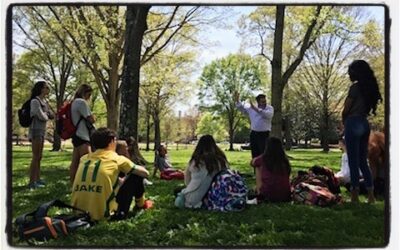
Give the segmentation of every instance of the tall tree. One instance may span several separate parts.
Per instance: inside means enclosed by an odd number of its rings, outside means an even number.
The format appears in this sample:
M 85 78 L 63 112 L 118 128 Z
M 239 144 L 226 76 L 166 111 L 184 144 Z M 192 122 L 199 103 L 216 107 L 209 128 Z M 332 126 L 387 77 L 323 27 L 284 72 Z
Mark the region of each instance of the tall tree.
M 159 55 L 143 67 L 143 82 L 141 94 L 142 96 L 142 100 L 148 108 L 153 120 L 154 126 L 154 134 L 155 149 L 161 144 L 161 120 L 165 112 L 170 112 L 174 102 L 185 99 L 190 86 L 190 78 L 193 69 L 190 66 L 194 58 L 194 54 L 190 52 L 184 52 L 180 53 L 174 51 L 175 54 L 166 54 L 165 52 Z M 160 74 L 156 74 L 153 72 L 163 72 Z M 167 123 L 171 121 L 164 121 Z
M 124 54 L 125 52 L 122 86 L 122 92 L 120 120 L 121 122 L 119 129 L 119 135 L 123 138 L 129 138 L 130 135 L 137 139 L 138 131 L 139 92 L 140 82 L 141 50 L 144 33 L 147 29 L 147 16 L 151 6 L 149 5 L 130 5 L 127 7 L 126 18 L 126 32 Z
M 329 142 L 336 127 L 335 123 L 338 119 L 338 114 L 342 107 L 344 99 L 347 93 L 348 86 L 347 67 L 355 57 L 359 51 L 363 50 L 361 45 L 358 41 L 358 34 L 361 27 L 360 19 L 361 15 L 358 9 L 350 8 L 341 8 L 343 14 L 346 18 L 338 26 L 338 20 L 332 20 L 327 22 L 327 26 L 332 26 L 330 32 L 321 35 L 309 49 L 305 55 L 304 63 L 295 74 L 291 82 L 292 88 L 295 92 L 296 99 L 303 102 L 310 102 L 311 98 L 316 105 L 314 109 L 318 115 L 319 119 L 320 141 L 324 152 L 329 152 Z
M 14 39 L 14 44 L 31 55 L 25 54 L 25 59 L 31 58 L 31 66 L 25 65 L 30 68 L 32 75 L 36 75 L 36 79 L 40 78 L 47 81 L 52 90 L 50 96 L 55 102 L 55 106 L 52 106 L 54 111 L 58 110 L 63 104 L 65 99 L 72 91 L 71 87 L 67 88 L 67 82 L 71 80 L 74 60 L 60 41 L 53 36 L 51 31 L 39 18 L 31 7 L 16 7 L 13 16 L 13 23 L 15 27 L 15 35 L 26 39 Z M 53 151 L 58 151 L 61 147 L 61 140 L 58 134 L 53 132 Z M 41 16 L 45 16 L 50 19 L 48 12 L 44 12 Z M 60 33 L 63 39 L 67 38 L 65 33 Z
M 213 61 L 203 69 L 203 72 L 200 78 L 200 86 L 199 97 L 202 107 L 212 111 L 227 120 L 227 130 L 229 134 L 230 150 L 233 150 L 233 144 L 235 132 L 242 116 L 237 108 L 233 97 L 236 92 L 241 94 L 242 98 L 247 98 L 252 95 L 251 91 L 255 90 L 266 89 L 266 79 L 265 75 L 266 71 L 264 64 L 260 60 L 256 60 L 247 55 L 229 55 L 227 57 Z
M 196 36 L 200 30 L 209 25 L 216 25 L 222 20 L 224 15 L 222 11 L 215 11 L 212 7 L 189 6 L 175 6 L 171 7 L 156 7 L 152 8 L 152 12 L 148 12 L 148 18 L 147 22 L 148 26 L 143 35 L 142 52 L 140 66 L 143 66 L 151 61 L 160 53 L 169 49 L 171 45 L 174 46 L 182 41 L 188 42 L 195 46 L 204 46 L 200 39 Z M 132 136 L 136 138 L 138 135 L 137 122 L 138 124 L 138 100 L 136 95 L 133 96 L 128 93 L 136 92 L 140 85 L 130 83 L 124 84 L 127 88 L 132 88 L 132 90 L 122 92 L 123 98 L 121 106 L 125 107 L 125 100 L 130 100 L 131 104 L 131 112 L 121 112 L 120 120 L 122 127 L 120 127 L 120 133 L 122 137 Z M 140 69 L 124 65 L 124 69 L 140 74 Z M 150 6 L 136 6 L 131 8 L 146 8 Z M 126 42 L 129 42 L 131 38 L 126 37 Z M 139 75 L 135 78 L 140 79 Z
M 271 97 L 271 103 L 274 108 L 274 115 L 272 123 L 272 130 L 271 135 L 281 138 L 282 134 L 282 102 L 283 92 L 290 78 L 302 61 L 306 51 L 315 41 L 317 37 L 321 34 L 326 21 L 330 18 L 330 14 L 333 7 L 311 6 L 304 7 L 300 6 L 287 7 L 284 5 L 277 5 L 274 12 L 270 7 L 259 7 L 247 17 L 241 20 L 242 34 L 245 40 L 257 39 L 256 45 L 260 54 L 271 63 L 271 82 L 272 86 Z M 273 49 L 272 55 L 268 54 L 268 49 L 271 44 Z M 268 39 L 271 35 L 273 33 L 274 40 L 272 44 Z M 283 44 L 284 35 L 287 36 Z M 290 17 L 285 19 L 286 16 Z M 290 51 L 290 53 L 285 52 Z

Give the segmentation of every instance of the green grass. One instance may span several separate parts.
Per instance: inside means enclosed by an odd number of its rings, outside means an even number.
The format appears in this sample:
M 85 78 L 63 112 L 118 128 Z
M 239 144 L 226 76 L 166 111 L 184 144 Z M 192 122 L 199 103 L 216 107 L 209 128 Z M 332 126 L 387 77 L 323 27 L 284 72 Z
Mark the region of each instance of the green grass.
M 381 247 L 385 245 L 384 202 L 380 199 L 375 205 L 346 203 L 328 208 L 324 208 L 286 203 L 253 205 L 238 213 L 225 213 L 204 211 L 180 210 L 174 207 L 173 189 L 183 181 L 164 181 L 157 179 L 151 179 L 155 184 L 146 188 L 147 196 L 156 201 L 153 209 L 133 214 L 125 221 L 113 222 L 104 221 L 89 229 L 78 231 L 68 237 L 48 241 L 44 245 L 48 247 L 74 247 L 78 246 L 103 247 L 131 247 L 135 246 L 162 247 L 228 247 L 232 246 L 241 247 L 249 246 L 268 247 Z M 12 219 L 21 214 L 32 211 L 39 205 L 47 201 L 57 198 L 70 202 L 70 188 L 68 169 L 71 156 L 71 148 L 67 147 L 67 152 L 49 152 L 50 148 L 45 148 L 42 164 L 42 178 L 48 183 L 46 188 L 31 191 L 26 187 L 28 183 L 28 168 L 31 156 L 30 147 L 13 146 L 12 159 Z M 340 152 L 323 153 L 319 150 L 295 150 L 289 152 L 293 175 L 299 170 L 304 170 L 316 164 L 329 166 L 337 171 L 340 163 Z M 232 168 L 251 175 L 253 170 L 249 167 L 250 151 L 239 151 L 231 152 L 225 151 Z M 172 164 L 178 168 L 184 169 L 192 153 L 192 148 L 176 150 L 174 146 L 170 146 L 169 153 Z M 27 244 L 22 242 L 13 234 L 11 245 L 23 246 Z M 146 159 L 152 163 L 153 152 L 143 152 Z M 255 184 L 254 178 L 247 177 L 246 181 L 250 188 Z M 348 195 L 343 188 L 342 195 L 348 200 Z

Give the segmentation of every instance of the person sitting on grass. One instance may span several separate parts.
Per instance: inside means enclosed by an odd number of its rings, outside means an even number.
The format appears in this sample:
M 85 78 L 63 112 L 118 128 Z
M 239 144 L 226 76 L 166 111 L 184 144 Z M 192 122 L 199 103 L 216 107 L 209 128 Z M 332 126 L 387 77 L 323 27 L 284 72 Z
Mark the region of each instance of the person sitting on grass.
M 264 153 L 256 158 L 252 159 L 251 164 L 256 169 L 256 197 L 258 201 L 281 202 L 285 202 L 290 201 L 291 197 L 290 177 L 291 167 L 282 145 L 280 139 L 272 137 L 267 140 L 266 147 Z M 250 199 L 254 197 L 249 197 Z
M 181 190 L 180 192 L 176 191 L 175 207 L 184 208 L 201 208 L 203 198 L 207 192 L 215 175 L 222 170 L 229 168 L 229 165 L 226 157 L 224 153 L 216 144 L 214 138 L 210 135 L 203 135 L 200 139 L 193 153 L 188 166 L 185 172 L 185 179 L 184 179 L 186 187 Z
M 168 156 L 167 155 L 168 151 L 164 145 L 160 145 L 158 148 L 155 159 L 153 176 L 154 178 L 158 170 L 160 171 L 160 178 L 169 180 L 172 179 L 182 179 L 184 178 L 184 174 L 182 171 L 174 169 L 171 164 L 168 160 Z
M 73 185 L 71 201 L 72 205 L 88 212 L 93 220 L 98 221 L 109 217 L 113 215 L 112 219 L 125 219 L 129 210 L 133 196 L 141 198 L 136 198 L 136 207 L 141 208 L 146 208 L 151 207 L 151 202 L 146 203 L 144 197 L 143 178 L 148 177 L 149 173 L 144 167 L 135 164 L 125 156 L 115 153 L 117 142 L 116 138 L 117 134 L 113 130 L 106 128 L 99 128 L 92 133 L 91 138 L 91 143 L 95 150 L 94 152 L 84 155 L 80 160 L 80 162 Z M 120 188 L 118 184 L 119 180 L 118 176 L 120 171 L 128 175 Z

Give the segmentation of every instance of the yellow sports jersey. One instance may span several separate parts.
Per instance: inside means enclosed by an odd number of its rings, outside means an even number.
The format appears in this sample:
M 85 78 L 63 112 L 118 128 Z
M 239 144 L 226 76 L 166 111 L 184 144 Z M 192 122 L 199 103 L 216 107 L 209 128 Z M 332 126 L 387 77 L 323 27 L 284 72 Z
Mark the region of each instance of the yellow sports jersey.
M 82 156 L 73 184 L 72 195 L 72 205 L 89 212 L 92 219 L 95 220 L 99 220 L 109 216 L 111 211 L 117 211 L 117 204 L 115 198 L 118 191 L 118 178 L 119 172 L 127 173 L 134 169 L 134 163 L 127 158 L 109 150 L 100 149 L 86 155 Z

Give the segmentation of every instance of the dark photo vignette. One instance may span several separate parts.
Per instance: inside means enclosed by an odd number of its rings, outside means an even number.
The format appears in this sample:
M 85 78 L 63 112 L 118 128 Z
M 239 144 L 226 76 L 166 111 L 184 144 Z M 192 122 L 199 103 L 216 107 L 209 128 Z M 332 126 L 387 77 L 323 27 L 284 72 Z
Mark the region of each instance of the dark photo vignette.
M 12 67 L 13 58 L 12 49 L 14 45 L 12 43 L 12 8 L 26 4 L 29 5 L 40 5 L 40 2 L 26 2 L 24 3 L 12 3 L 8 7 L 6 19 L 6 37 L 7 55 L 6 59 L 7 67 L 6 86 L 7 100 L 7 121 L 6 119 L 7 127 L 7 152 L 6 156 L 7 166 L 6 170 L 7 174 L 7 183 L 6 208 L 7 214 L 6 218 L 7 222 L 6 225 L 7 241 L 9 246 L 16 247 L 21 247 L 13 241 L 13 221 L 17 215 L 13 214 L 12 191 L 12 182 L 13 178 L 12 165 L 13 140 L 12 129 L 13 114 L 12 112 L 13 104 L 12 79 L 13 65 Z M 390 77 L 390 37 L 392 32 L 390 14 L 394 15 L 389 6 L 382 4 L 341 4 L 332 3 L 336 5 L 361 6 L 373 6 L 385 8 L 384 21 L 385 32 L 384 30 L 385 75 L 384 88 L 385 92 L 384 97 L 385 115 L 384 130 L 386 135 L 385 154 L 385 159 L 390 159 L 389 148 L 391 144 L 390 103 L 391 94 Z M 391 185 L 386 185 L 384 207 L 385 216 L 384 217 L 385 222 L 384 235 L 384 243 L 381 247 L 387 246 L 392 240 L 396 240 L 391 233 L 391 211 L 393 195 Z M 203 5 L 218 6 L 224 6 L 228 4 L 226 2 L 215 4 L 207 2 Z M 236 5 L 236 1 L 234 6 L 253 6 L 253 4 L 241 2 Z M 113 2 L 94 2 L 93 4 L 98 5 L 108 4 L 113 5 Z M 297 3 L 289 2 L 289 5 L 315 5 L 306 3 Z M 389 184 L 389 171 L 385 171 L 385 177 Z M 390 161 L 387 161 L 386 166 L 390 171 L 392 165 Z M 181 5 L 190 5 L 198 3 L 198 2 L 185 2 Z M 198 247 L 200 246 L 178 245 L 174 247 Z M 104 246 L 99 246 L 93 245 L 88 247 L 105 248 Z M 59 2 L 54 5 L 66 5 Z M 169 3 L 155 4 L 161 6 Z M 313 247 L 315 246 L 301 246 L 294 247 Z M 255 246 L 245 246 L 253 249 Z M 219 248 L 214 245 L 208 247 Z M 164 247 L 162 246 L 148 246 L 151 247 Z M 74 247 L 86 247 L 87 246 L 73 246 Z M 126 3 L 118 3 L 120 6 Z M 257 2 L 256 6 L 262 5 Z M 85 4 L 92 5 L 91 3 L 83 3 Z M 323 5 L 328 5 L 328 3 L 323 3 Z M 279 247 L 285 248 L 285 245 Z M 123 246 L 114 246 L 117 247 L 125 247 Z M 272 247 L 270 246 L 262 246 L 265 247 Z M 133 245 L 128 247 L 135 247 Z

